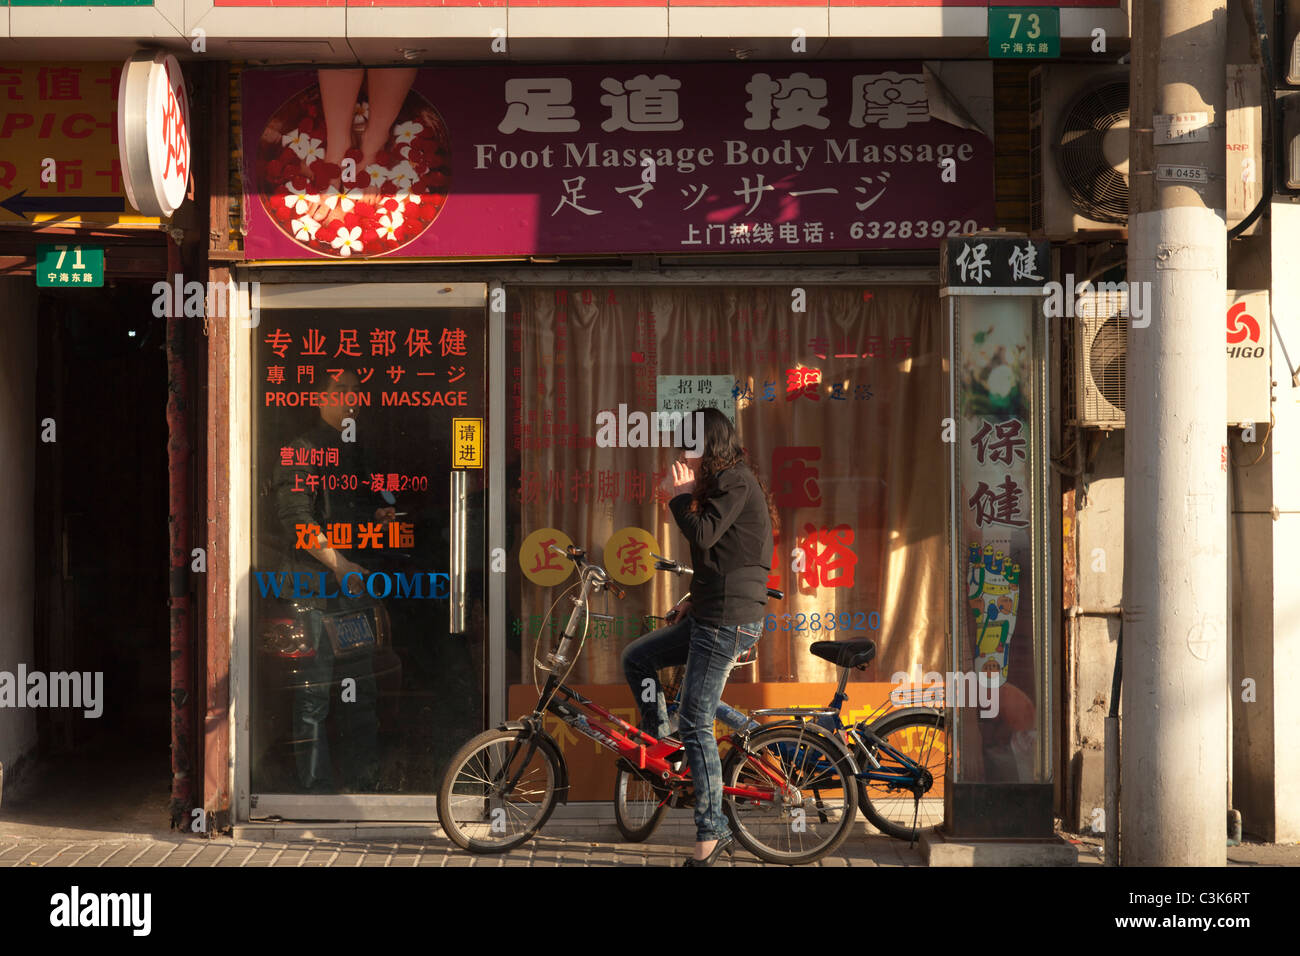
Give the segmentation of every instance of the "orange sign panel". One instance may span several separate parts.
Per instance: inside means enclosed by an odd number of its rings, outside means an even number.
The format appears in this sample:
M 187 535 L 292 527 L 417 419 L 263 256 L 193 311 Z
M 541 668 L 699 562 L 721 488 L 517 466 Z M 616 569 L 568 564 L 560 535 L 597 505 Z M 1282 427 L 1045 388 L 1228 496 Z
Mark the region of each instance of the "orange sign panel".
M 114 63 L 31 63 L 0 65 L 0 224 L 26 221 L 32 223 L 157 224 L 161 220 L 135 214 L 124 192 L 117 137 L 117 98 L 121 66 Z

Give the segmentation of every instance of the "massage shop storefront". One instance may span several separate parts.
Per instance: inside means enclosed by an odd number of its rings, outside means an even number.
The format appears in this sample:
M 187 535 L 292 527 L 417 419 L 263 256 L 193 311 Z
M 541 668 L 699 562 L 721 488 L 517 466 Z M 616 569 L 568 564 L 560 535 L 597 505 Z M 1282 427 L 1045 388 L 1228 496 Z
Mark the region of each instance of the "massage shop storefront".
M 532 709 L 537 642 L 545 653 L 567 613 L 553 608 L 576 576 L 546 545 L 576 543 L 626 587 L 627 598 L 598 606 L 570 682 L 630 719 L 635 707 L 621 676 L 620 655 L 686 588 L 653 568 L 652 552 L 690 561 L 658 487 L 676 451 L 661 446 L 601 447 L 597 414 L 720 409 L 733 419 L 781 514 L 770 579 L 787 597 L 770 604 L 757 664 L 735 671 L 725 696 L 736 708 L 827 703 L 838 672 L 807 651 L 811 641 L 870 636 L 880 649 L 868 671 L 853 674 L 846 716 L 866 717 L 898 684 L 952 669 L 946 638 L 955 553 L 951 540 L 950 323 L 937 286 L 939 239 L 993 227 L 993 142 L 949 104 L 921 62 L 798 64 L 645 64 L 243 72 L 240 142 L 245 265 L 235 271 L 255 310 L 232 346 L 232 427 L 240 436 L 231 505 L 248 520 L 237 628 L 235 789 L 238 819 L 434 819 L 433 797 L 447 759 L 473 733 Z M 995 438 L 966 421 L 971 446 L 1022 467 L 1039 452 L 1007 422 L 1029 423 L 1035 353 L 991 321 L 973 379 Z M 959 550 L 994 548 L 1002 583 L 1031 580 L 1028 559 L 1017 569 L 1014 543 L 1035 507 L 1003 484 L 994 503 L 981 500 Z M 1034 711 L 1041 688 L 1033 629 L 1013 587 L 1001 589 L 994 667 Z M 610 799 L 614 761 L 554 721 L 580 802 Z M 1002 779 L 1048 780 L 1040 754 L 994 720 L 981 729 Z M 961 87 L 991 93 L 989 64 L 970 63 Z

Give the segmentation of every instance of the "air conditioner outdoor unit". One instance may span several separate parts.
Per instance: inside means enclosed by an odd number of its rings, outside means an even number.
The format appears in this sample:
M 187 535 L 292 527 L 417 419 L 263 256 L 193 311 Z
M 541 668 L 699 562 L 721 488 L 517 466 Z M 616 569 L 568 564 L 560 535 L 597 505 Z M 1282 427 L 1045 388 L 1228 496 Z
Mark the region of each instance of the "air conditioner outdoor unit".
M 1083 427 L 1124 428 L 1126 399 L 1125 368 L 1129 320 L 1127 291 L 1090 291 L 1082 294 L 1075 303 L 1074 368 L 1074 407 L 1073 423 Z
M 1080 231 L 1093 231 L 1113 238 L 1125 234 L 1128 213 L 1129 85 L 1127 69 L 1056 65 L 1036 68 L 1030 74 L 1030 221 L 1032 234 L 1054 240 L 1081 239 Z

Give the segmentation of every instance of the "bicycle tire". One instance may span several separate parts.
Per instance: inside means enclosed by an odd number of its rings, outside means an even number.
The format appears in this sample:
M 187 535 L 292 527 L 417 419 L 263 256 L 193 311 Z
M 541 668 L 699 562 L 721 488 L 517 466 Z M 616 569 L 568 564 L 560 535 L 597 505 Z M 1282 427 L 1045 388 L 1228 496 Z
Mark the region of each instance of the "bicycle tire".
M 922 797 L 923 805 L 918 805 L 912 791 L 890 786 L 886 782 L 859 780 L 858 803 L 868 821 L 883 834 L 906 841 L 938 829 L 944 824 L 944 805 L 942 798 Z M 888 714 L 867 729 L 930 771 L 934 779 L 926 792 L 931 792 L 944 777 L 948 744 L 943 712 L 923 710 Z M 862 772 L 872 765 L 859 754 L 857 763 Z M 899 766 L 896 761 L 883 760 L 884 767 Z M 858 748 L 868 748 L 864 742 L 858 741 Z M 913 730 L 920 731 L 919 737 L 908 733 Z M 871 751 L 880 759 L 875 747 Z
M 519 760 L 528 754 L 528 743 L 521 728 L 488 730 L 469 740 L 450 760 L 437 795 L 437 813 L 443 831 L 457 846 L 474 853 L 500 853 L 516 848 L 532 837 L 548 820 L 558 801 L 558 784 L 561 778 L 559 759 L 548 739 L 540 739 L 512 790 L 513 795 L 521 799 L 501 801 L 491 793 L 507 759 L 511 760 L 510 775 L 520 770 Z
M 666 801 L 667 791 L 655 787 L 646 779 L 620 767 L 615 778 L 614 807 L 615 821 L 621 833 L 628 842 L 644 842 L 656 831 L 668 808 Z
M 759 760 L 800 792 L 797 807 L 784 798 L 779 807 L 768 804 L 749 806 L 728 795 L 722 805 L 738 844 L 766 862 L 793 865 L 812 863 L 839 847 L 848 835 L 856 815 L 857 788 L 843 782 L 853 780 L 856 768 L 849 752 L 837 738 L 805 726 L 776 725 L 751 734 L 745 749 L 733 748 L 723 767 L 724 786 L 749 785 L 768 788 L 772 784 L 755 768 L 754 761 Z

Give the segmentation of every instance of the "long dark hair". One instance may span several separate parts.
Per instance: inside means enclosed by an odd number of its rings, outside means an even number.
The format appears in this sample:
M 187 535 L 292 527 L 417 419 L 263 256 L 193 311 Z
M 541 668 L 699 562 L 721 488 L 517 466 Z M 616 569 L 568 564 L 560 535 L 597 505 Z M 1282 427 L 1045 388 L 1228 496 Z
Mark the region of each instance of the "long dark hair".
M 716 408 L 702 409 L 703 433 L 702 437 L 703 453 L 699 460 L 697 484 L 691 505 L 691 511 L 698 511 L 702 500 L 716 487 L 718 474 L 742 462 L 754 475 L 764 496 L 774 535 L 779 533 L 780 519 L 769 489 L 742 444 L 738 433 L 728 417 Z M 697 435 L 697 442 L 702 439 Z

